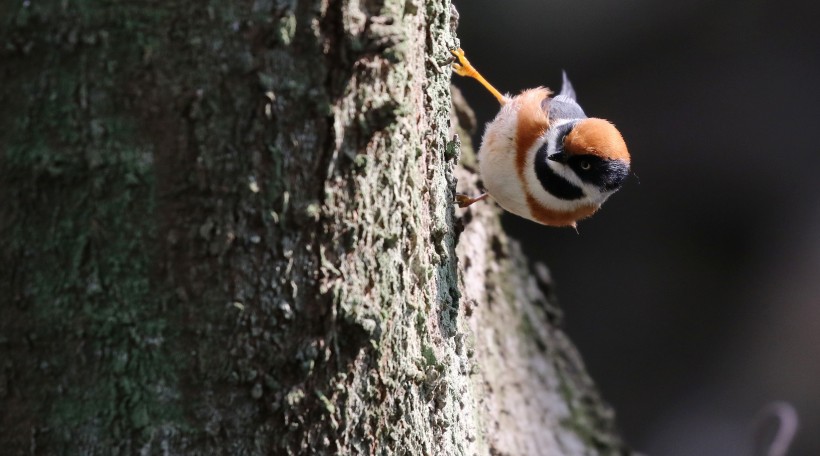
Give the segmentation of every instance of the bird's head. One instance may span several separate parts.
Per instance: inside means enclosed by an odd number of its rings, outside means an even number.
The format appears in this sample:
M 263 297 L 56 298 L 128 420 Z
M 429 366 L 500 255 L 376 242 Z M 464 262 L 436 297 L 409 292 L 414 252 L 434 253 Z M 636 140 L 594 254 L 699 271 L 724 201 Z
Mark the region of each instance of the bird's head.
M 581 180 L 585 187 L 592 186 L 603 195 L 609 194 L 618 190 L 629 173 L 630 165 L 630 156 L 622 136 L 613 124 L 603 119 L 595 118 L 586 118 L 562 125 L 558 134 L 556 152 L 548 157 L 551 160 L 565 165 Z

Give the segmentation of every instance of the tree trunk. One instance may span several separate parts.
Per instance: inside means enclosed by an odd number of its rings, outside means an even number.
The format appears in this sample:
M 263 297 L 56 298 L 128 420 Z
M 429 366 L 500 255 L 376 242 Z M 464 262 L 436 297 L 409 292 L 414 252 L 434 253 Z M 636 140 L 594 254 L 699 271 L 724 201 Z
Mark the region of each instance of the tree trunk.
M 454 11 L 446 0 L 192 2 L 64 2 L 19 2 L 1 7 L 0 102 L 2 271 L 0 275 L 0 446 L 5 454 L 618 454 L 626 452 L 573 347 L 557 327 L 558 313 L 539 289 L 550 286 L 543 267 L 530 274 L 519 248 L 501 232 L 497 211 L 485 203 L 457 218 L 452 204 L 460 142 L 451 127 L 448 48 L 456 47 Z M 461 168 L 464 191 L 476 177 Z

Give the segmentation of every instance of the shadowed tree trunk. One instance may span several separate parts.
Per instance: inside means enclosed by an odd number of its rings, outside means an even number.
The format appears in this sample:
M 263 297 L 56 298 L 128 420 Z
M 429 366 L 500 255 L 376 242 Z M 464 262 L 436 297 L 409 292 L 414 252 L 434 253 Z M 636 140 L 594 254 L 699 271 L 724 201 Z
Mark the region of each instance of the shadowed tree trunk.
M 484 203 L 457 217 L 452 204 L 460 145 L 451 117 L 449 48 L 456 47 L 453 12 L 448 1 L 369 1 L 85 2 L 8 2 L 0 7 L 0 103 L 2 271 L 0 277 L 0 446 L 9 454 L 618 454 L 627 452 L 614 433 L 611 413 L 600 401 L 574 349 L 557 326 L 558 312 L 542 292 L 550 286 L 544 266 L 530 272 L 518 247 L 501 232 L 496 209 Z M 459 168 L 462 191 L 475 192 L 475 174 Z

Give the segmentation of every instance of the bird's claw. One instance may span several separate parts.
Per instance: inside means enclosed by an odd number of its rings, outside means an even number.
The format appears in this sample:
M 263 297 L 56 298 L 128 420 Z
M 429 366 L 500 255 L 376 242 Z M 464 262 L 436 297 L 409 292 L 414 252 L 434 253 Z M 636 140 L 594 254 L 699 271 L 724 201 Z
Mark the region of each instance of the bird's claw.
M 455 73 L 461 76 L 470 77 L 475 74 L 475 70 L 468 60 L 466 59 L 464 51 L 460 48 L 450 51 L 459 61 L 452 64 L 452 68 Z
M 464 194 L 455 194 L 455 203 L 457 203 L 460 208 L 464 208 L 484 199 L 489 195 L 485 193 L 478 197 L 474 198 L 468 196 Z
M 459 207 L 463 208 L 469 206 L 471 203 L 471 197 L 470 199 L 467 195 L 461 194 L 457 194 L 455 197 L 455 201 L 458 205 Z

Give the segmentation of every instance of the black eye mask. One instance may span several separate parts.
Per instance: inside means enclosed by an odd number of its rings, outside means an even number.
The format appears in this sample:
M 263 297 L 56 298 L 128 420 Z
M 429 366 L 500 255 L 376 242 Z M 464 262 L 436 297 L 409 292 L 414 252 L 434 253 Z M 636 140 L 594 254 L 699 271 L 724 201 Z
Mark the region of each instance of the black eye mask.
M 619 188 L 628 175 L 629 171 L 629 165 L 623 161 L 606 159 L 593 155 L 578 155 L 567 158 L 566 163 L 578 176 L 583 181 L 594 185 L 604 191 L 613 191 Z M 588 169 L 584 169 L 584 164 L 588 165 Z

